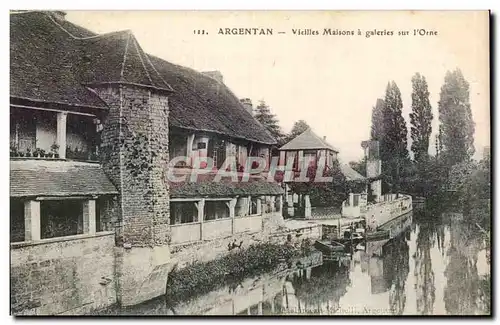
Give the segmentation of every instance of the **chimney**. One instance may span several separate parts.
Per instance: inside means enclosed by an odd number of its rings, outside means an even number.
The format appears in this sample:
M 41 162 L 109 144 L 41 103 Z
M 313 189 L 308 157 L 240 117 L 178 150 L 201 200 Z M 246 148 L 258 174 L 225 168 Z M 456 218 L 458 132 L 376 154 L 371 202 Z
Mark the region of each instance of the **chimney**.
M 323 136 L 323 141 L 326 141 L 326 136 Z
M 240 101 L 244 108 L 253 116 L 253 107 L 252 102 L 250 98 L 242 98 L 244 99 L 240 99 Z
M 221 72 L 216 70 L 214 71 L 209 71 L 201 72 L 204 74 L 220 82 L 221 83 L 223 83 L 223 76 Z

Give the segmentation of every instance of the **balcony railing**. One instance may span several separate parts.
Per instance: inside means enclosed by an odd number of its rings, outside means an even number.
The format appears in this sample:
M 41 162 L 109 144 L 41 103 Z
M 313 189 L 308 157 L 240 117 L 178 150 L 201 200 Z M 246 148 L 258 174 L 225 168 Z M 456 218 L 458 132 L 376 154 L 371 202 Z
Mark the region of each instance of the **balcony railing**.
M 252 216 L 219 219 L 208 221 L 171 225 L 171 244 L 181 244 L 206 240 L 211 240 L 219 238 L 223 238 L 245 232 L 258 232 L 262 230 L 262 226 L 263 219 L 262 215 L 258 215 Z
M 21 109 L 17 107 L 11 110 L 10 123 L 11 127 L 10 134 L 10 158 L 17 158 L 69 159 L 73 160 L 94 161 L 98 160 L 97 152 L 98 134 L 100 127 L 100 122 L 94 115 L 80 112 L 69 112 L 45 110 L 41 108 L 35 108 L 25 107 Z

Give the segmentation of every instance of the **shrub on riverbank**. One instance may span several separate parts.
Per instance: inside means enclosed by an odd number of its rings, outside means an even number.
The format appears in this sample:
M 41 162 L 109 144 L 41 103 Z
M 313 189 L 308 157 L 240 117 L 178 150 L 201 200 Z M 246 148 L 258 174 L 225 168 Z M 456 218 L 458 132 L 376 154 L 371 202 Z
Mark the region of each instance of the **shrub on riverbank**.
M 167 282 L 167 299 L 174 302 L 198 295 L 204 294 L 228 283 L 234 282 L 249 276 L 253 276 L 273 270 L 279 263 L 287 261 L 294 257 L 299 255 L 299 251 L 293 247 L 268 243 L 250 245 L 247 249 L 235 251 L 219 259 L 203 263 L 196 263 L 179 270 L 175 269 L 169 274 Z

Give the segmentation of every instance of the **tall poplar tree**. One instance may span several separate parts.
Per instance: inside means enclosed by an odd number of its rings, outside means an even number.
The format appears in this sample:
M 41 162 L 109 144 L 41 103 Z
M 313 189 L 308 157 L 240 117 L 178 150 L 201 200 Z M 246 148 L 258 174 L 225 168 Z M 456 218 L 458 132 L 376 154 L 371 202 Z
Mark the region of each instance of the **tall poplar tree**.
M 402 115 L 402 111 L 403 105 L 401 97 L 401 93 L 396 83 L 392 80 L 387 86 L 384 100 L 385 104 L 383 112 L 383 135 L 380 141 L 380 151 L 382 162 L 383 173 L 390 178 L 393 187 L 392 191 L 399 192 L 400 186 L 400 173 L 407 163 L 409 158 L 407 146 L 407 130 L 406 123 Z
M 474 142 L 475 125 L 473 121 L 472 116 L 469 98 L 469 84 L 465 79 L 459 68 L 452 72 L 448 71 L 446 74 L 443 86 L 441 88 L 440 99 L 438 105 L 439 114 L 442 130 L 441 140 L 442 150 L 441 154 L 447 166 L 451 166 L 461 162 L 468 161 L 473 155 L 475 151 L 473 142 Z
M 432 130 L 432 121 L 433 117 L 432 110 L 429 99 L 429 94 L 427 82 L 424 76 L 417 73 L 412 77 L 412 113 L 410 113 L 411 135 L 412 142 L 411 149 L 414 154 L 414 162 L 421 163 L 427 161 L 429 145 L 429 141 Z
M 377 98 L 376 104 L 373 108 L 372 110 L 371 127 L 371 140 L 380 140 L 383 134 L 383 116 L 385 103 L 384 100 L 379 98 L 378 100 Z

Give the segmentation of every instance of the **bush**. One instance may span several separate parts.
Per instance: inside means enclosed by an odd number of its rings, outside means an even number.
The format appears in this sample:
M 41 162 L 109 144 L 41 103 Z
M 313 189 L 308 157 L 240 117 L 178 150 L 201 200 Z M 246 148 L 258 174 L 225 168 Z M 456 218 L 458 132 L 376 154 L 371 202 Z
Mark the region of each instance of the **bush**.
M 248 246 L 247 250 L 241 250 L 235 251 L 224 257 L 204 263 L 195 263 L 180 270 L 175 269 L 169 274 L 167 284 L 167 299 L 173 302 L 182 300 L 199 295 L 205 294 L 217 288 L 232 282 L 244 279 L 249 276 L 253 276 L 273 270 L 281 261 L 290 259 L 300 253 L 292 247 L 267 243 Z

